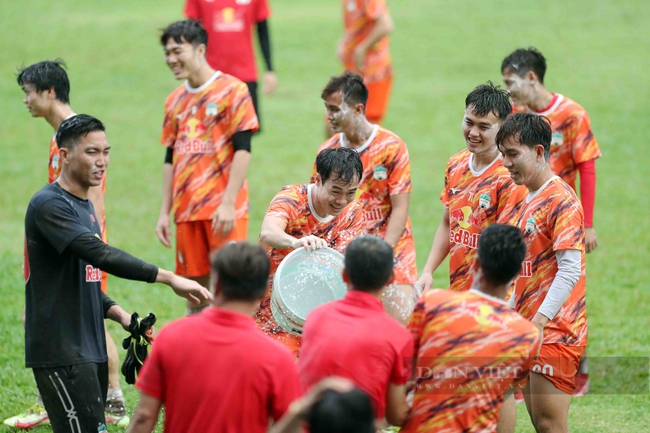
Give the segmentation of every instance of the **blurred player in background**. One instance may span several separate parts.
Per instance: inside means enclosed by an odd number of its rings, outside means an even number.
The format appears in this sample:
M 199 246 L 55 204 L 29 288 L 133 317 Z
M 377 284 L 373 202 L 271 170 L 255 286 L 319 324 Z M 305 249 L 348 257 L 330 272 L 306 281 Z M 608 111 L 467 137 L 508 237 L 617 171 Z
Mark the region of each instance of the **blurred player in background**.
M 267 71 L 263 74 L 263 84 L 262 91 L 266 94 L 273 93 L 277 85 L 277 77 L 273 70 L 271 58 L 271 45 L 269 35 L 268 20 L 270 12 L 267 0 L 211 0 L 207 1 L 199 0 L 186 0 L 185 9 L 185 14 L 188 18 L 199 21 L 208 33 L 208 45 L 206 56 L 208 64 L 214 69 L 233 76 L 245 82 L 248 87 L 258 118 L 260 117 L 257 89 L 257 75 L 252 38 L 252 26 L 256 25 L 259 43 L 264 59 Z
M 371 397 L 376 421 L 381 422 L 385 419 L 391 425 L 402 426 L 409 412 L 406 396 L 405 386 L 411 375 L 410 365 L 413 354 L 413 340 L 408 331 L 385 312 L 382 303 L 382 292 L 387 289 L 393 278 L 393 248 L 381 238 L 376 236 L 363 236 L 354 240 L 346 250 L 343 277 L 348 289 L 344 299 L 326 303 L 314 309 L 309 315 L 305 323 L 299 365 L 301 382 L 304 390 L 308 390 L 326 377 L 337 376 L 352 380 L 356 386 Z
M 596 190 L 596 169 L 595 160 L 602 156 L 597 142 L 591 129 L 589 114 L 578 104 L 560 93 L 552 93 L 544 86 L 544 78 L 546 70 L 546 60 L 541 52 L 532 47 L 527 49 L 517 49 L 504 59 L 501 66 L 504 81 L 515 106 L 514 112 L 527 112 L 545 116 L 550 120 L 553 133 L 549 161 L 552 170 L 575 190 L 577 174 L 580 173 L 580 197 L 584 212 L 586 253 L 592 252 L 598 245 L 593 219 Z M 585 351 L 576 380 L 575 396 L 581 396 L 587 393 L 589 389 L 588 371 Z
M 365 232 L 362 205 L 354 199 L 363 174 L 363 168 L 360 156 L 354 151 L 346 148 L 326 149 L 318 155 L 316 160 L 317 172 L 313 184 L 286 185 L 272 200 L 266 212 L 261 229 L 260 242 L 266 246 L 271 262 L 270 277 L 266 295 L 262 300 L 256 317 L 257 325 L 267 334 L 280 341 L 293 351 L 297 358 L 301 339 L 297 336 L 287 333 L 277 324 L 271 312 L 270 303 L 275 272 L 282 261 L 293 249 L 303 247 L 309 251 L 329 246 L 343 254 L 349 243 Z
M 494 224 L 484 229 L 478 242 L 478 252 L 470 267 L 474 277 L 471 290 L 460 292 L 445 290 L 428 290 L 420 299 L 410 320 L 409 327 L 415 341 L 415 356 L 413 363 L 415 390 L 411 415 L 406 427 L 400 430 L 405 433 L 446 431 L 453 432 L 469 431 L 494 432 L 499 423 L 499 432 L 514 431 L 514 420 L 501 420 L 498 415 L 506 394 L 510 392 L 511 385 L 523 385 L 528 376 L 540 343 L 540 333 L 537 328 L 510 308 L 504 300 L 513 280 L 519 275 L 526 250 L 526 245 L 520 231 L 514 226 Z M 504 421 L 511 421 L 509 426 L 504 425 Z
M 394 27 L 392 19 L 384 0 L 342 0 L 344 19 L 344 33 L 338 43 L 337 54 L 345 69 L 358 73 L 363 76 L 369 95 L 366 107 L 366 117 L 372 124 L 380 124 L 387 110 L 392 85 L 393 73 L 391 57 L 389 51 L 389 35 Z M 328 125 L 329 136 L 333 134 Z
M 507 92 L 489 82 L 478 86 L 467 95 L 465 102 L 466 109 L 462 123 L 462 131 L 466 144 L 465 149 L 451 157 L 447 164 L 444 187 L 440 196 L 444 209 L 440 224 L 436 232 L 426 264 L 416 285 L 420 292 L 431 288 L 433 281 L 432 275 L 446 257 L 450 254 L 450 289 L 456 291 L 468 291 L 472 285 L 473 271 L 472 264 L 477 251 L 481 230 L 496 222 L 506 222 L 511 218 L 515 208 L 516 201 L 525 194 L 525 187 L 518 188 L 513 182 L 506 168 L 503 167 L 503 161 L 495 142 L 495 138 L 500 126 L 511 112 L 511 106 Z
M 523 391 L 527 408 L 537 432 L 567 432 L 569 407 L 575 387 L 575 378 L 580 360 L 587 343 L 586 289 L 585 278 L 585 242 L 583 209 L 573 189 L 553 172 L 548 162 L 552 138 L 552 130 L 548 118 L 528 113 L 515 113 L 503 123 L 495 140 L 504 158 L 504 165 L 510 172 L 514 182 L 519 185 L 525 185 L 529 192 L 517 214 L 516 225 L 522 232 L 527 245 L 527 252 L 509 304 L 519 313 L 538 327 L 543 334 L 542 344 L 528 383 Z
M 224 432 L 267 433 L 271 417 L 276 423 L 287 411 L 289 406 L 300 394 L 300 385 L 297 368 L 292 353 L 280 344 L 270 339 L 257 329 L 252 318 L 264 293 L 269 273 L 269 260 L 262 247 L 244 242 L 226 244 L 215 256 L 212 269 L 215 275 L 213 307 L 207 308 L 203 313 L 180 319 L 164 327 L 158 336 L 138 378 L 137 386 L 141 391 L 140 400 L 134 414 L 128 433 L 151 433 L 156 426 L 161 407 L 165 405 L 164 432 Z
M 367 233 L 382 237 L 395 250 L 395 274 L 394 283 L 384 293 L 384 307 L 389 314 L 405 326 L 417 299 L 413 286 L 417 278 L 416 252 L 412 233 L 411 222 L 408 216 L 409 201 L 412 188 L 409 153 L 405 143 L 394 133 L 370 122 L 366 115 L 366 108 L 368 101 L 368 88 L 364 85 L 362 77 L 352 72 L 347 71 L 341 75 L 330 79 L 321 96 L 325 103 L 327 118 L 331 130 L 336 134 L 318 148 L 318 153 L 325 149 L 340 148 L 350 148 L 358 153 L 363 163 L 364 173 L 357 191 L 357 199 L 362 203 Z M 316 166 L 312 172 L 316 175 Z
M 171 23 L 163 32 L 160 41 L 164 48 L 166 62 L 176 79 L 186 81 L 170 94 L 165 104 L 165 113 L 161 143 L 166 149 L 163 172 L 163 199 L 156 232 L 161 242 L 167 247 L 171 247 L 170 211 L 172 211 L 176 228 L 176 273 L 192 279 L 208 288 L 210 277 L 210 253 L 230 241 L 246 240 L 248 223 L 248 190 L 246 175 L 251 155 L 251 136 L 258 128 L 258 122 L 250 95 L 245 83 L 223 72 L 212 69 L 206 60 L 207 34 L 198 22 L 188 20 Z M 189 309 L 190 314 L 198 309 Z
M 49 144 L 48 184 L 54 182 L 59 176 L 62 164 L 59 158 L 59 152 L 55 137 L 61 123 L 66 119 L 75 115 L 69 103 L 70 82 L 61 59 L 53 61 L 42 61 L 20 70 L 17 80 L 25 95 L 23 100 L 32 117 L 43 117 L 54 128 L 54 134 Z M 105 410 L 107 423 L 123 427 L 128 426 L 129 418 L 119 380 L 119 362 L 117 348 L 109 332 L 105 329 L 106 346 L 108 355 L 109 383 Z M 6 425 L 23 428 L 29 428 L 47 422 L 48 418 L 39 394 L 38 403 L 25 412 L 4 421 Z M 88 194 L 96 213 L 100 219 L 100 229 L 103 241 L 107 242 L 106 222 L 104 205 L 105 175 L 100 185 L 90 188 Z M 103 292 L 107 293 L 108 273 L 102 273 L 101 287 Z M 25 256 L 24 265 L 26 279 L 29 274 L 29 265 Z

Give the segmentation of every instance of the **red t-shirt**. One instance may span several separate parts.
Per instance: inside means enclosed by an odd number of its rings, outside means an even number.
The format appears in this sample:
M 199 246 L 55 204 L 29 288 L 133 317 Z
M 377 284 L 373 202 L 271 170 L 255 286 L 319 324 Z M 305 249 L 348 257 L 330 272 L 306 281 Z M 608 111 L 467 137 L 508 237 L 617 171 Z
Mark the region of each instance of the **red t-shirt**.
M 180 319 L 164 327 L 156 339 L 152 352 L 146 360 L 136 385 L 139 390 L 162 401 L 165 406 L 164 431 L 168 433 L 180 432 L 267 433 L 270 417 L 277 421 L 286 411 L 290 403 L 300 395 L 300 383 L 293 355 L 278 343 L 270 339 L 257 329 L 252 318 L 235 312 L 213 307 L 197 315 Z
M 409 332 L 384 311 L 381 301 L 372 295 L 364 292 L 354 290 L 349 292 L 343 300 L 331 302 L 314 309 L 308 316 L 303 330 L 299 364 L 301 382 L 305 390 L 322 379 L 333 375 L 348 378 L 358 387 L 370 396 L 378 419 L 383 419 L 386 407 L 386 397 L 389 384 L 403 385 L 410 377 L 410 365 L 413 355 L 413 340 Z
M 185 14 L 188 18 L 200 21 L 208 34 L 208 46 L 206 56 L 208 62 L 212 68 L 234 76 L 245 82 L 253 82 L 257 80 L 257 75 L 252 40 L 252 25 L 266 20 L 270 14 L 267 0 L 186 0 Z

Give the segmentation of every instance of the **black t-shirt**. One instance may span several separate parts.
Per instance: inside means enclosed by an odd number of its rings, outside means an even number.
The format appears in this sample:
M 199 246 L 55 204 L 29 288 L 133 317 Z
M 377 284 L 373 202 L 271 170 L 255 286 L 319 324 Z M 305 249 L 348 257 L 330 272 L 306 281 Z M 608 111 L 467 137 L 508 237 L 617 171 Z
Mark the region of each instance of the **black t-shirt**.
M 25 218 L 25 231 L 30 274 L 26 284 L 26 305 L 25 348 L 26 364 L 27 368 L 52 367 L 92 362 L 99 363 L 107 361 L 104 327 L 104 306 L 109 299 L 101 291 L 101 271 L 66 250 L 71 241 L 83 233 L 91 233 L 101 239 L 100 225 L 91 202 L 77 197 L 63 190 L 57 182 L 46 186 L 32 197 Z

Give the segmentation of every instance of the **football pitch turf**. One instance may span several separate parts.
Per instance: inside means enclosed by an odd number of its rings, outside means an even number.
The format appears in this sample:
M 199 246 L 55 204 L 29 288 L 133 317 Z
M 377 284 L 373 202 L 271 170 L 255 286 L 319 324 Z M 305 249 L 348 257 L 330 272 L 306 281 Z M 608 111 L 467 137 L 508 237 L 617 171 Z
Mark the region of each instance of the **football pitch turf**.
M 447 159 L 465 146 L 460 129 L 465 96 L 473 87 L 489 79 L 501 83 L 500 61 L 515 48 L 534 45 L 547 56 L 546 86 L 579 102 L 591 115 L 592 127 L 604 155 L 597 163 L 598 183 L 595 218 L 599 248 L 587 258 L 587 305 L 592 393 L 571 403 L 569 422 L 571 432 L 649 432 L 648 364 L 650 332 L 650 220 L 649 155 L 647 147 L 650 49 L 650 4 L 645 1 L 584 0 L 547 2 L 396 0 L 388 1 L 395 24 L 391 48 L 396 73 L 390 108 L 384 126 L 400 135 L 410 148 L 413 188 L 410 207 L 420 270 L 424 263 L 442 212 L 439 197 Z M 21 319 L 25 291 L 21 275 L 24 212 L 31 196 L 47 182 L 47 148 L 53 129 L 42 119 L 30 119 L 14 74 L 18 65 L 61 57 L 67 62 L 71 85 L 71 107 L 78 113 L 90 113 L 105 122 L 112 149 L 106 192 L 108 238 L 111 244 L 168 269 L 174 269 L 174 253 L 160 245 L 154 230 L 160 206 L 164 150 L 159 144 L 164 99 L 178 84 L 164 62 L 158 29 L 181 17 L 182 0 L 154 0 L 41 1 L 0 3 L 2 61 L 0 65 L 0 170 L 2 181 L 0 200 L 0 294 L 3 301 L 0 329 L 0 419 L 16 414 L 34 403 L 35 384 L 30 370 L 24 369 L 24 335 Z M 308 182 L 316 149 L 324 141 L 321 90 L 330 76 L 341 72 L 334 50 L 342 29 L 340 0 L 271 0 L 273 13 L 270 26 L 279 87 L 273 97 L 261 97 L 263 133 L 253 139 L 253 157 L 249 173 L 251 211 L 248 240 L 256 241 L 264 212 L 273 195 L 285 184 Z M 159 326 L 185 314 L 185 303 L 166 287 L 110 278 L 109 295 L 128 311 L 155 312 Z M 534 431 L 523 405 L 518 406 L 517 432 Z M 447 261 L 435 274 L 435 288 L 448 285 Z M 129 409 L 137 402 L 137 391 L 123 383 Z M 126 334 L 113 322 L 108 326 L 118 346 Z

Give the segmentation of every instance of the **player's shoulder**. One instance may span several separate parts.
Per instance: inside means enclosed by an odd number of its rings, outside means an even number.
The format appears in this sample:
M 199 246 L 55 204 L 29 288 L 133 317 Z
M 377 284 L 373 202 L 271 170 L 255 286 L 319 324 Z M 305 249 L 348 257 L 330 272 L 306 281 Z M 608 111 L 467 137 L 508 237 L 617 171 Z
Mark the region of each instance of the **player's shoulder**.
M 214 74 L 218 74 L 211 85 L 217 88 L 230 88 L 238 90 L 248 89 L 246 83 L 236 77 L 226 73 L 220 71 Z
M 385 128 L 379 125 L 377 132 L 373 141 L 377 142 L 382 143 L 387 146 L 406 146 L 405 142 L 394 132 Z
M 166 105 L 170 105 L 177 101 L 179 98 L 187 93 L 187 86 L 185 80 L 183 83 L 178 86 L 167 96 L 166 101 Z
M 275 196 L 273 200 L 275 202 L 284 202 L 288 203 L 290 202 L 294 203 L 303 201 L 308 194 L 308 184 L 293 184 L 289 185 L 285 185 Z
M 431 307 L 442 303 L 447 302 L 456 298 L 459 293 L 465 293 L 463 292 L 455 292 L 451 290 L 447 289 L 429 289 L 422 294 L 420 298 L 420 302 L 423 302 L 427 307 Z
M 579 202 L 577 195 L 573 188 L 560 177 L 556 175 L 551 181 L 550 188 L 545 188 L 548 190 L 549 194 L 561 200 L 571 200 Z
M 56 183 L 52 183 L 46 185 L 34 194 L 30 200 L 29 205 L 36 208 L 39 208 L 47 203 L 56 206 L 72 206 L 71 202 L 63 194 L 60 187 Z
M 448 169 L 458 167 L 464 164 L 468 164 L 471 153 L 468 149 L 463 149 L 450 157 L 447 163 Z
M 317 155 L 322 151 L 326 149 L 330 149 L 337 148 L 341 147 L 341 133 L 336 133 L 330 137 L 323 143 L 320 145 L 317 151 Z

